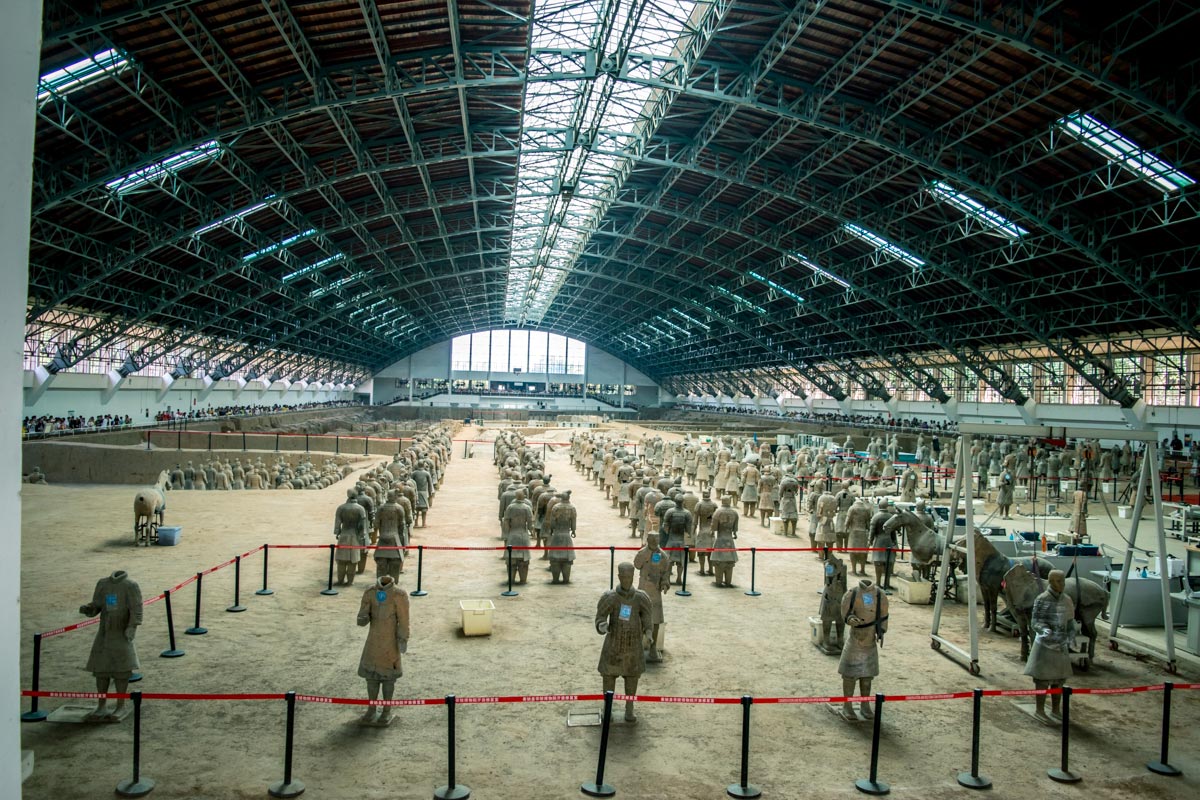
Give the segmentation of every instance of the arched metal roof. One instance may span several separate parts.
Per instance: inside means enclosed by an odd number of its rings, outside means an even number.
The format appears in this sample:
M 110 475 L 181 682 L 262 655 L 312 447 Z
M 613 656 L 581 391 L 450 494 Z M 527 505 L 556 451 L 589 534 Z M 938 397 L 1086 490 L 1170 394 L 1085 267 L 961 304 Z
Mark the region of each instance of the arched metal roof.
M 460 333 L 522 324 L 579 338 L 612 352 L 676 391 L 779 385 L 779 366 L 839 398 L 851 382 L 882 398 L 888 392 L 862 363 L 883 364 L 936 400 L 946 395 L 926 357 L 935 352 L 1020 403 L 1023 389 L 983 354 L 991 347 L 1025 343 L 1064 361 L 1110 399 L 1129 407 L 1137 399 L 1088 340 L 1151 330 L 1200 340 L 1196 278 L 1200 160 L 1194 46 L 1200 32 L 1200 10 L 1177 2 L 1135 4 L 804 0 L 550 0 L 535 4 L 513 0 L 195 0 L 119 0 L 92 5 L 45 0 L 42 76 L 103 52 L 120 67 L 89 82 L 47 89 L 38 109 L 28 323 L 36 325 L 64 309 L 82 310 L 101 321 L 66 348 L 68 362 L 149 324 L 165 334 L 133 355 L 137 367 L 198 336 L 247 344 L 222 367 L 232 373 L 281 351 L 373 369 Z M 1108 136 L 1108 155 L 1087 143 Z

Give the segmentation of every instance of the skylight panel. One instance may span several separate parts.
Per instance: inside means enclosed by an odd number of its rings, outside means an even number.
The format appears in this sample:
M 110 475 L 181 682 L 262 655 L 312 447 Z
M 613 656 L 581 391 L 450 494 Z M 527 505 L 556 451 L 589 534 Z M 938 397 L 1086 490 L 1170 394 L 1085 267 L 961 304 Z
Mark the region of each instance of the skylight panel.
M 333 263 L 337 262 L 346 257 L 341 253 L 337 253 L 315 263 L 294 272 L 284 275 L 281 280 L 286 283 L 314 273 Z
M 789 258 L 814 272 L 815 274 L 825 278 L 847 289 L 851 288 L 849 283 L 831 272 L 824 269 L 811 260 L 799 253 L 790 253 Z
M 192 165 L 217 158 L 224 150 L 218 141 L 212 140 L 195 148 L 178 153 L 149 166 L 140 169 L 124 177 L 107 182 L 105 187 L 120 195 L 175 174 Z
M 634 148 L 652 133 L 661 110 L 663 90 L 622 79 L 605 67 L 594 75 L 587 70 L 579 52 L 603 54 L 620 51 L 629 55 L 667 56 L 682 52 L 705 27 L 694 23 L 692 18 L 713 9 L 710 0 L 648 0 L 639 4 L 603 0 L 548 0 L 539 4 L 530 33 L 531 52 L 522 107 L 522 125 L 507 286 L 505 296 L 505 320 L 516 324 L 540 322 L 631 168 Z M 595 131 L 585 142 L 580 134 Z
M 793 292 L 772 280 L 752 271 L 746 273 L 751 277 L 763 283 L 799 303 L 803 303 L 805 298 Z
M 249 262 L 287 247 L 316 233 L 316 229 L 308 229 L 308 230 L 298 233 L 279 242 L 272 244 L 250 253 L 244 255 L 242 258 L 243 263 Z
M 738 306 L 754 312 L 760 315 L 768 314 L 765 309 L 734 293 L 719 286 L 712 286 L 712 288 L 720 294 L 734 301 Z
M 855 224 L 847 222 L 842 225 L 842 229 L 848 233 L 871 245 L 878 252 L 916 268 L 922 268 L 926 262 L 915 255 L 873 232 Z
M 1061 130 L 1103 156 L 1110 162 L 1127 170 L 1143 180 L 1167 192 L 1172 192 L 1196 184 L 1195 180 L 1172 165 L 1156 156 L 1093 117 L 1080 111 L 1058 120 L 1055 124 Z
M 270 206 L 275 195 L 273 193 L 261 202 L 237 211 L 197 229 L 195 235 L 199 236 L 237 220 L 242 219 Z
M 367 276 L 367 272 L 361 271 L 336 280 L 324 287 L 319 287 L 309 293 L 308 299 L 315 299 L 350 284 Z
M 108 76 L 119 74 L 129 63 L 128 59 L 116 49 L 108 49 L 39 77 L 37 99 L 39 103 L 55 95 L 62 97 L 82 87 L 100 80 Z
M 967 194 L 958 191 L 944 181 L 934 181 L 927 189 L 932 195 L 961 212 L 969 218 L 979 222 L 995 234 L 1014 240 L 1026 235 L 1029 231 L 988 208 Z

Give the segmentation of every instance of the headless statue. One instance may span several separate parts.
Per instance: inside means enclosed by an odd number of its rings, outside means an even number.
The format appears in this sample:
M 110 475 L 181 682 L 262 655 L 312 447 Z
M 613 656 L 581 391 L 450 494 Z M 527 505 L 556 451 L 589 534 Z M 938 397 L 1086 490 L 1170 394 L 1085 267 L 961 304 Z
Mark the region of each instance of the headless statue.
M 871 693 L 872 682 L 879 672 L 878 647 L 887 631 L 888 609 L 887 596 L 868 579 L 860 579 L 858 585 L 846 592 L 841 601 L 841 611 L 843 622 L 849 627 L 837 669 L 843 678 L 843 696 L 853 698 L 856 681 L 860 688 L 859 696 L 868 697 Z M 874 716 L 870 701 L 860 701 L 860 711 L 863 717 L 869 719 Z M 848 720 L 856 719 L 852 703 L 846 701 L 843 705 L 842 714 Z
M 364 592 L 357 618 L 357 625 L 369 627 L 357 674 L 367 681 L 369 700 L 373 703 L 379 699 L 381 688 L 384 702 L 393 700 L 396 679 L 402 676 L 401 655 L 406 652 L 409 635 L 409 601 L 407 592 L 399 588 L 391 575 L 382 575 Z M 361 720 L 365 724 L 385 726 L 391 722 L 392 706 L 385 706 L 376 718 L 376 706 L 370 704 Z
M 543 526 L 548 530 L 549 565 L 552 575 L 552 583 L 569 583 L 575 555 L 573 548 L 576 535 L 577 513 L 576 507 L 570 503 L 571 490 L 566 490 L 560 494 L 560 498 L 547 513 Z
M 142 622 L 142 598 L 138 584 L 130 579 L 125 571 L 119 570 L 97 582 L 91 602 L 80 607 L 78 611 L 88 617 L 101 616 L 86 667 L 95 676 L 97 692 L 106 694 L 112 681 L 116 694 L 125 694 L 134 670 L 140 668 L 133 642 L 137 628 Z M 108 713 L 106 699 L 102 697 L 87 719 L 97 721 L 119 721 L 126 700 L 118 699 L 114 710 Z
M 658 625 L 654 621 L 653 601 L 645 591 L 633 587 L 634 565 L 624 561 L 618 567 L 619 588 L 605 592 L 599 600 L 595 620 L 595 629 L 605 638 L 597 670 L 602 676 L 604 692 L 615 691 L 616 677 L 622 677 L 624 681 L 624 694 L 631 696 L 636 695 L 639 678 L 645 669 L 646 657 L 643 652 L 642 641 L 649 634 L 653 644 Z M 633 700 L 626 700 L 624 720 L 631 723 L 636 722 Z M 651 654 L 655 653 L 652 643 Z

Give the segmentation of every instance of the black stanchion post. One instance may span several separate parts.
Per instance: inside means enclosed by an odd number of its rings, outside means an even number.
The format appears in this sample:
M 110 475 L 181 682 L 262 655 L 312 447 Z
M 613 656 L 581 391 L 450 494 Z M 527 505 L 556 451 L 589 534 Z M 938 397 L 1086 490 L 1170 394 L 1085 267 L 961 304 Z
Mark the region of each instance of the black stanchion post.
M 756 576 L 756 547 L 751 547 L 752 562 L 751 567 L 751 589 L 743 594 L 753 597 L 761 596 L 761 592 L 757 591 L 755 586 Z
M 308 453 L 309 451 L 309 435 L 306 431 L 305 436 L 305 452 Z
M 34 633 L 33 638 L 33 658 L 31 690 L 37 693 L 40 689 L 40 666 L 42 633 Z M 39 710 L 39 698 L 35 695 L 31 700 L 30 710 L 21 714 L 21 721 L 26 722 L 35 722 L 44 721 L 48 715 L 47 711 Z
M 294 779 L 292 774 L 293 762 L 295 710 L 296 695 L 294 691 L 288 691 L 285 696 L 287 705 L 284 768 L 284 776 L 282 781 L 272 784 L 268 788 L 269 796 L 277 798 L 295 798 L 304 792 L 305 786 L 302 782 Z
M 340 436 L 335 435 L 335 454 L 340 454 Z
M 429 593 L 422 589 L 423 559 L 423 545 L 418 545 L 418 562 L 417 587 L 415 591 L 410 592 L 410 596 L 419 597 L 425 596 Z
M 244 453 L 247 449 L 246 434 L 243 430 L 242 435 L 242 447 Z
M 207 629 L 201 626 L 202 590 L 202 585 L 203 573 L 199 572 L 196 575 L 196 595 L 194 625 L 183 632 L 187 635 L 203 635 L 207 633 Z
M 750 719 L 750 709 L 753 702 L 752 697 L 744 694 L 741 699 L 742 713 L 741 762 L 739 783 L 730 784 L 726 790 L 729 796 L 737 798 L 757 798 L 761 796 L 762 792 L 760 788 L 748 783 L 748 766 Z
M 142 693 L 135 691 L 130 694 L 133 705 L 133 771 L 131 779 L 122 781 L 117 785 L 115 790 L 118 795 L 125 797 L 142 797 L 149 793 L 155 786 L 155 782 L 151 779 L 140 776 L 140 747 L 141 733 L 140 729 L 141 719 Z
M 210 431 L 207 437 L 207 450 L 211 452 L 212 448 L 212 432 Z
M 970 772 L 959 773 L 957 780 L 959 784 L 967 788 L 976 789 L 986 789 L 991 787 L 992 783 L 990 779 L 979 774 L 979 760 L 980 740 L 982 689 L 976 687 L 973 691 L 973 706 L 971 764 Z
M 519 593 L 513 590 L 513 575 L 512 546 L 506 545 L 507 566 L 508 582 L 506 591 L 501 593 L 501 596 L 508 597 L 517 597 Z
M 616 793 L 616 788 L 604 782 L 604 775 L 611 721 L 614 692 L 608 689 L 604 694 L 604 709 L 603 714 L 600 747 L 595 781 L 591 783 L 583 783 L 580 788 L 581 792 L 591 797 L 613 797 Z
M 446 785 L 437 787 L 434 792 L 434 800 L 467 800 L 470 796 L 470 788 L 456 783 L 455 723 L 455 696 L 451 694 L 446 696 L 448 743 L 447 753 L 448 757 L 448 781 Z
M 369 435 L 364 435 L 364 451 L 363 455 L 365 456 L 369 455 Z
M 268 558 L 269 544 L 264 544 L 263 547 L 262 585 L 261 589 L 255 592 L 256 595 L 265 596 L 273 594 L 273 590 L 268 588 Z
M 160 653 L 160 657 L 167 658 L 177 658 L 185 655 L 184 651 L 177 649 L 173 621 L 173 615 L 171 601 L 171 590 L 165 590 L 164 595 L 169 637 L 169 649 L 165 650 Z
M 1171 701 L 1173 689 L 1173 682 L 1164 682 L 1163 691 L 1163 701 L 1161 733 L 1160 759 L 1156 762 L 1148 762 L 1146 766 L 1152 772 L 1166 776 L 1178 776 L 1182 774 L 1181 770 L 1169 764 L 1169 746 L 1171 707 Z
M 614 587 L 615 555 L 615 546 L 609 545 L 610 555 L 610 592 Z
M 1068 686 L 1063 686 L 1061 690 L 1062 694 L 1061 758 L 1060 767 L 1048 770 L 1048 775 L 1052 780 L 1062 783 L 1075 783 L 1083 780 L 1080 776 L 1071 772 L 1069 768 L 1069 742 L 1070 720 L 1070 700 L 1072 689 Z
M 874 722 L 873 727 L 869 778 L 856 780 L 855 786 L 859 791 L 871 795 L 884 795 L 890 793 L 890 785 L 877 780 L 877 770 L 881 728 L 882 708 L 884 701 L 884 695 L 878 692 L 875 696 Z
M 279 433 L 275 433 L 275 447 L 274 449 L 278 454 L 279 450 Z
M 244 612 L 247 608 L 240 603 L 240 571 L 241 555 L 235 557 L 235 566 L 234 599 L 233 605 L 227 607 L 226 611 L 230 613 L 235 613 Z
M 681 588 L 675 592 L 676 596 L 685 597 L 690 597 L 691 593 L 687 589 L 687 581 L 689 552 L 690 548 L 685 544 L 683 556 L 683 572 L 681 582 Z
M 177 450 L 181 450 L 182 448 L 181 446 L 182 430 L 177 430 Z
M 329 544 L 329 555 L 327 587 L 319 593 L 326 596 L 334 596 L 338 594 L 337 590 L 333 588 L 334 563 L 335 559 L 336 548 L 336 544 Z

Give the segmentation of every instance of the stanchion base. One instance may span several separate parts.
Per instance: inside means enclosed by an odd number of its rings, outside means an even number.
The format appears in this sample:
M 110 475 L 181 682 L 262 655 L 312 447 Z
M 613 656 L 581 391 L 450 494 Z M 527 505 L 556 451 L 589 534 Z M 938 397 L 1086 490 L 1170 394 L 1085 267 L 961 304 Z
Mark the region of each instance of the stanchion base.
M 320 594 L 324 596 L 335 596 L 339 594 L 337 590 L 329 588 L 331 589 L 320 590 Z
M 990 779 L 984 776 L 974 775 L 964 771 L 957 776 L 957 782 L 964 787 L 974 789 L 985 789 L 993 787 Z
M 438 787 L 434 790 L 434 800 L 467 800 L 470 796 L 470 788 L 461 784 L 457 784 L 453 786 L 446 785 Z
M 1147 769 L 1157 774 L 1167 776 L 1178 776 L 1182 775 L 1182 771 L 1176 768 L 1171 765 L 1160 762 L 1148 762 L 1146 765 Z
M 1083 779 L 1074 773 L 1057 768 L 1047 770 L 1047 775 L 1053 780 L 1060 783 L 1075 783 L 1079 782 Z
M 208 629 L 203 627 L 189 627 L 183 632 L 187 635 L 203 635 L 208 633 Z
M 592 797 L 613 797 L 616 793 L 616 789 L 612 786 L 608 784 L 585 783 L 580 785 L 580 791 L 585 794 Z
M 268 787 L 268 793 L 271 797 L 280 798 L 293 798 L 298 796 L 305 791 L 305 786 L 301 781 L 294 780 L 289 783 L 278 782 Z
M 688 597 L 693 596 L 691 592 L 682 589 L 676 591 L 675 594 L 677 596 L 684 597 Z
M 890 786 L 883 782 L 866 779 L 860 779 L 855 782 L 855 787 L 861 792 L 871 795 L 884 795 L 890 793 Z
M 500 596 L 507 597 L 514 597 L 519 595 L 519 592 L 510 590 L 500 593 Z
M 423 590 L 414 591 L 410 592 L 410 596 L 417 597 L 423 597 L 428 595 L 428 592 Z
M 274 591 L 270 589 L 260 589 L 255 592 L 256 595 L 261 596 L 266 596 L 273 595 Z
M 129 679 L 129 682 L 132 683 L 137 682 L 143 680 L 144 676 L 140 673 L 134 672 Z
M 155 786 L 155 782 L 151 779 L 142 777 L 136 782 L 127 779 L 122 781 L 117 785 L 115 790 L 118 795 L 125 797 L 141 797 L 147 795 Z
M 758 591 L 747 591 L 743 593 L 747 596 L 756 597 L 761 596 L 762 593 Z
M 736 798 L 757 798 L 762 795 L 762 791 L 756 786 L 748 784 L 744 785 L 736 783 L 728 786 L 726 791 L 729 796 Z
M 229 613 L 238 613 L 246 611 L 248 609 L 244 606 L 240 605 L 233 605 L 225 609 Z
M 161 652 L 159 657 L 166 658 L 177 658 L 185 656 L 185 651 L 177 649 L 169 649 Z
M 40 710 L 36 711 L 29 711 L 21 714 L 21 722 L 38 722 L 45 721 L 48 716 L 48 712 L 44 710 Z

